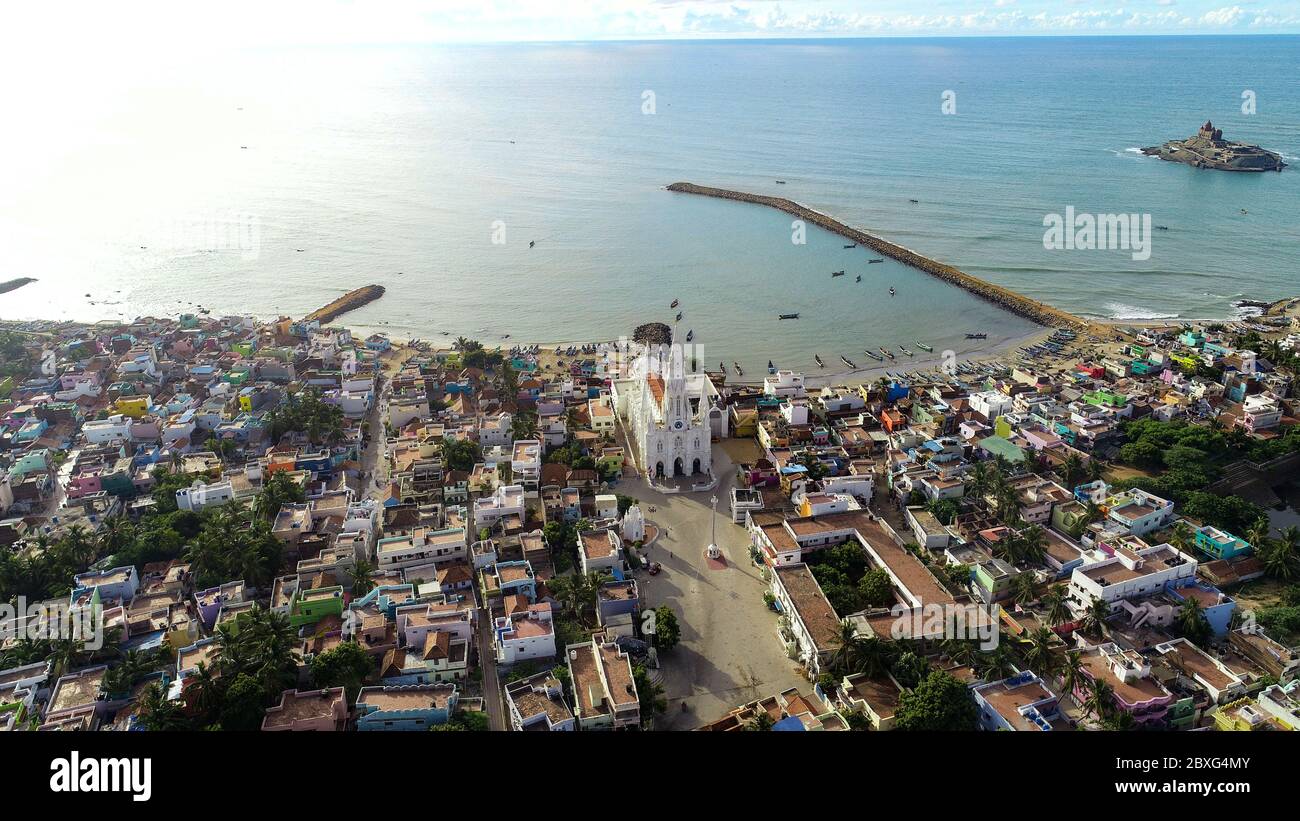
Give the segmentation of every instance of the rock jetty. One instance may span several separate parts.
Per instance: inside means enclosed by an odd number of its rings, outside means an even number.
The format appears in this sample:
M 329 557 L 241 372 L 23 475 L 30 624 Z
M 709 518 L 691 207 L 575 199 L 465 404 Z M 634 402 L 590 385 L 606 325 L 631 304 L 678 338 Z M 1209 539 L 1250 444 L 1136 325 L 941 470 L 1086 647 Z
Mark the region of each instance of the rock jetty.
M 1173 140 L 1158 146 L 1143 148 L 1141 153 L 1167 161 L 1184 163 L 1193 167 L 1242 172 L 1281 171 L 1286 165 L 1279 154 L 1248 144 L 1223 140 L 1223 131 L 1215 127 L 1212 122 L 1207 120 L 1193 137 L 1183 140 Z
M 845 225 L 831 217 L 798 204 L 788 199 L 701 186 L 686 182 L 679 182 L 668 186 L 669 191 L 707 196 L 768 206 L 790 214 L 808 223 L 812 223 L 881 254 L 918 269 L 996 304 L 1013 313 L 1045 326 L 1085 330 L 1091 327 L 1086 320 L 1003 287 L 992 284 L 904 247 Z
M 27 277 L 21 277 L 2 282 L 0 282 L 0 294 L 6 293 L 21 287 L 37 280 L 35 278 Z
M 321 308 L 316 310 L 304 317 L 304 321 L 316 320 L 323 324 L 330 322 L 345 313 L 360 307 L 382 297 L 385 292 L 385 288 L 379 285 L 371 284 L 352 290 Z

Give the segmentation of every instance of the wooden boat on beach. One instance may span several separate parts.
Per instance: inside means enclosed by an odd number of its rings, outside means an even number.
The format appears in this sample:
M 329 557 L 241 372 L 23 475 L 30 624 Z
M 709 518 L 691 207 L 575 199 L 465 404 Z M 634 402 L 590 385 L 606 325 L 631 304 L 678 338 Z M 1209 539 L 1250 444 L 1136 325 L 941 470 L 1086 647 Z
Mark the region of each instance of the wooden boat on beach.
M 820 357 L 820 356 L 815 354 L 814 359 L 819 368 L 823 368 L 825 367 L 824 363 Z
M 743 370 L 738 362 L 733 361 L 733 368 L 735 369 L 737 376 L 743 376 Z
M 927 344 L 923 343 L 919 341 L 914 341 L 914 344 L 919 348 L 927 352 L 933 352 L 933 347 Z
M 852 369 L 856 369 L 856 365 L 850 360 L 846 357 L 840 354 L 840 359 L 849 367 Z
M 864 348 L 864 353 L 877 361 L 883 362 L 884 358 L 880 355 Z
M 910 357 L 914 356 L 913 352 L 908 349 L 900 344 L 898 347 L 901 352 Z
M 882 355 L 886 357 L 891 360 L 895 359 L 895 355 L 883 347 L 879 347 L 878 349 Z
M 720 362 L 720 369 L 721 371 L 724 375 L 728 373 L 724 362 Z

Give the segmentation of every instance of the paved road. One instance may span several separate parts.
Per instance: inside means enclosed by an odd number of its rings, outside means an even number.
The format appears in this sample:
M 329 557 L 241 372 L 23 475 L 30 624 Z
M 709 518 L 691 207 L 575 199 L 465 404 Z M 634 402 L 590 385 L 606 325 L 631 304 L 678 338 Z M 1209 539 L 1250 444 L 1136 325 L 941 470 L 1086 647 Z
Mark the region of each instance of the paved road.
M 648 519 L 666 531 L 649 549 L 649 558 L 662 563 L 665 570 L 656 576 L 638 573 L 647 607 L 668 604 L 678 613 L 683 641 L 671 651 L 660 655 L 662 681 L 670 708 L 656 723 L 657 729 L 690 729 L 723 716 L 731 707 L 796 686 L 808 694 L 811 684 L 799 674 L 796 664 L 787 658 L 777 636 L 777 616 L 764 605 L 762 596 L 767 584 L 749 558 L 749 540 L 742 526 L 731 523 L 727 505 L 730 488 L 735 484 L 734 469 L 724 452 L 714 445 L 714 468 L 723 479 L 716 490 L 700 494 L 660 494 L 638 479 L 621 481 L 617 491 L 641 500 Z M 727 564 L 721 570 L 708 561 L 704 551 L 710 539 L 710 495 L 718 497 L 717 538 Z M 656 505 L 657 512 L 649 513 L 648 504 Z

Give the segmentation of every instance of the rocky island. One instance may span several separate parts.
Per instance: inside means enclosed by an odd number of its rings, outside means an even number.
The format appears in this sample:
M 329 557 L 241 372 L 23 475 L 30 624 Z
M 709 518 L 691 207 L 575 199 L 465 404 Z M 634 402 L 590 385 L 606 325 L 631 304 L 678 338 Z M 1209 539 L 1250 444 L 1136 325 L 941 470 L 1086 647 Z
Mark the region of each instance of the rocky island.
M 1161 145 L 1141 149 L 1142 153 L 1172 162 L 1181 162 L 1195 167 L 1234 171 L 1279 171 L 1286 165 L 1279 154 L 1248 144 L 1223 140 L 1222 130 L 1214 127 L 1213 122 L 1207 121 L 1194 136 L 1185 140 L 1173 140 Z

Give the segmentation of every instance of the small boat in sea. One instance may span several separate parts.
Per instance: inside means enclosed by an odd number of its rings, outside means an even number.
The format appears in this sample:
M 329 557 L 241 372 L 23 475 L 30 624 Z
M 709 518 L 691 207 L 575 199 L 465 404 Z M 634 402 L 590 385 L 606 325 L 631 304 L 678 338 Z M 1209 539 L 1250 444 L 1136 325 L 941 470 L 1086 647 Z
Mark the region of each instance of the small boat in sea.
M 682 318 L 683 314 L 682 312 L 678 312 L 676 316 L 676 321 L 680 321 Z
M 857 247 L 857 243 L 853 243 L 853 244 L 844 245 L 843 248 L 846 249 L 852 249 Z
M 776 372 L 776 368 L 770 358 L 767 366 L 769 374 L 773 374 Z
M 508 334 L 504 334 L 502 338 L 505 339 L 509 339 L 511 336 L 511 334 L 507 333 Z
M 910 357 L 914 356 L 913 352 L 900 344 L 898 347 L 901 352 Z
M 916 199 L 909 199 L 909 202 L 913 203 L 917 203 L 920 201 Z
M 843 270 L 839 270 L 841 271 L 836 271 L 831 274 L 832 278 L 837 277 L 844 276 L 846 272 Z
M 895 291 L 894 287 L 890 286 L 889 293 L 891 297 L 895 296 L 896 291 Z
M 693 338 L 693 329 L 690 329 L 687 334 L 686 339 L 687 342 L 691 342 Z
M 776 185 L 777 184 L 786 184 L 786 180 L 775 180 Z
M 980 332 L 982 333 L 968 333 L 964 336 L 968 339 L 987 339 L 987 333 Z
M 864 353 L 877 361 L 882 362 L 884 361 L 884 358 L 880 355 L 864 348 Z
M 720 362 L 720 369 L 723 374 L 727 374 L 727 370 L 724 362 Z
M 532 248 L 535 246 L 535 240 L 533 240 L 529 242 L 529 247 Z
M 856 365 L 850 360 L 846 357 L 840 354 L 840 359 L 849 367 L 856 370 Z
M 735 369 L 737 376 L 743 376 L 743 370 L 738 362 L 733 361 L 733 368 Z
M 878 349 L 882 355 L 886 357 L 891 360 L 895 359 L 895 355 L 883 347 L 879 347 Z
M 820 356 L 815 354 L 814 359 L 819 368 L 824 368 L 825 366 Z
M 791 313 L 787 314 L 780 314 L 777 318 L 781 320 L 792 319 L 798 319 L 800 315 L 797 313 Z
M 856 276 L 855 281 L 856 282 L 861 282 L 862 278 L 860 274 Z
M 674 299 L 671 303 L 670 305 L 670 309 L 675 309 L 677 308 L 679 304 L 679 300 L 678 299 Z
M 1156 225 L 1155 228 L 1159 230 L 1165 230 L 1165 231 L 1169 230 L 1168 226 L 1162 225 Z
M 868 260 L 868 264 L 872 264 L 883 263 L 884 259 L 882 258 L 874 258 Z
M 933 352 L 933 347 L 927 344 L 923 343 L 919 341 L 914 341 L 914 344 L 919 348 L 927 352 Z

